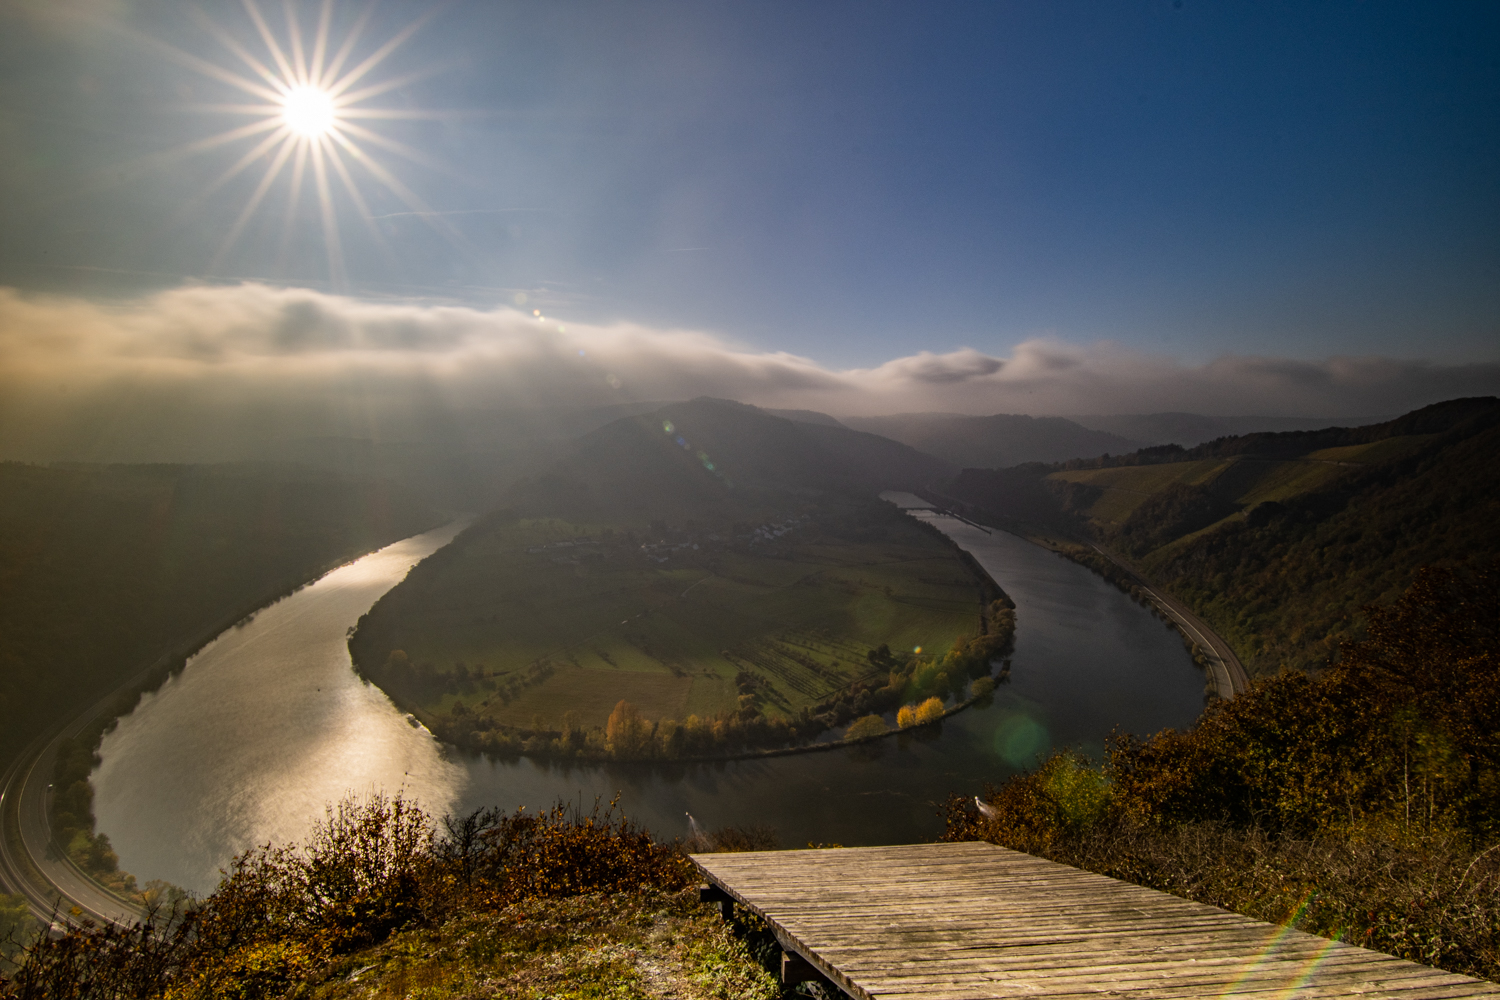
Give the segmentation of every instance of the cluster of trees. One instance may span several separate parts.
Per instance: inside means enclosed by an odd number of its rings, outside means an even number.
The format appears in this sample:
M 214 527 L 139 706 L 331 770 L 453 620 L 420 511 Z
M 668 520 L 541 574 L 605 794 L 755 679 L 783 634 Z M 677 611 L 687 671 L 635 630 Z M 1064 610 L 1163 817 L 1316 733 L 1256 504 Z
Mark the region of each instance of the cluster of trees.
M 49 817 L 54 838 L 65 850 L 72 861 L 96 880 L 118 894 L 128 898 L 138 896 L 136 877 L 119 869 L 119 860 L 106 834 L 96 832 L 92 806 L 94 793 L 88 778 L 99 761 L 96 752 L 98 733 L 89 732 L 79 737 L 60 741 L 55 765 Z
M 648 720 L 629 701 L 620 701 L 603 727 L 579 725 L 573 713 L 565 713 L 559 728 L 549 729 L 538 723 L 529 728 L 503 726 L 470 715 L 444 716 L 432 725 L 439 738 L 467 748 L 499 756 L 522 755 L 588 759 L 682 759 L 729 756 L 753 750 L 786 747 L 808 741 L 828 726 L 806 714 L 793 719 L 767 718 L 754 711 L 722 712 L 708 718 L 690 714 L 683 722 L 672 719 Z M 490 722 L 482 728 L 474 728 L 474 722 Z
M 63 847 L 71 861 L 94 879 L 118 895 L 146 906 L 187 899 L 186 890 L 159 879 L 148 880 L 142 888 L 133 875 L 120 869 L 118 857 L 107 835 L 96 831 L 93 810 L 93 790 L 89 780 L 92 771 L 99 763 L 97 752 L 102 735 L 114 727 L 116 717 L 128 711 L 138 694 L 133 692 L 121 697 L 114 710 L 100 717 L 77 736 L 59 741 L 53 772 L 53 788 L 49 803 L 49 822 L 55 841 Z
M 340 960 L 409 926 L 435 926 L 473 914 L 494 913 L 523 901 L 634 892 L 647 885 L 670 893 L 694 882 L 694 870 L 677 844 L 659 844 L 608 805 L 583 814 L 561 805 L 541 814 L 484 810 L 439 824 L 403 798 L 376 797 L 341 802 L 304 844 L 261 847 L 237 857 L 217 889 L 195 905 L 162 909 L 150 920 L 131 929 L 74 924 L 59 936 L 38 935 L 10 974 L 0 976 L 0 996 L 8 1000 L 68 1000 L 107 996 L 182 1000 L 299 995 L 311 985 L 352 970 Z
M 1425 568 L 1401 599 L 1367 611 L 1366 638 L 1348 645 L 1338 663 L 1317 676 L 1293 671 L 1257 681 L 1249 692 L 1213 705 L 1191 730 L 1115 740 L 1102 767 L 1061 754 L 988 794 L 991 816 L 956 796 L 948 804 L 948 839 L 981 838 L 1274 921 L 1297 920 L 1303 929 L 1351 940 L 1408 958 L 1492 979 L 1500 978 L 1500 662 L 1500 567 L 1499 563 L 1466 571 Z
M 935 721 L 947 713 L 946 698 L 980 697 L 993 689 L 992 666 L 1013 648 L 1015 610 L 1003 596 L 990 606 L 985 634 L 961 638 L 942 656 L 890 651 L 887 644 L 866 654 L 873 668 L 886 670 L 885 682 L 863 680 L 791 718 L 765 717 L 755 697 L 758 676 L 743 670 L 738 678 L 741 708 L 702 718 L 648 720 L 629 701 L 619 701 L 604 727 L 579 725 L 573 713 L 565 713 L 559 728 L 501 726 L 490 717 L 456 706 L 453 711 L 430 722 L 439 738 L 467 748 L 500 756 L 530 755 L 590 759 L 684 759 L 721 757 L 758 750 L 786 748 L 806 744 L 825 731 L 854 723 L 865 736 L 883 713 L 896 712 L 900 729 Z M 851 728 L 848 738 L 860 738 Z

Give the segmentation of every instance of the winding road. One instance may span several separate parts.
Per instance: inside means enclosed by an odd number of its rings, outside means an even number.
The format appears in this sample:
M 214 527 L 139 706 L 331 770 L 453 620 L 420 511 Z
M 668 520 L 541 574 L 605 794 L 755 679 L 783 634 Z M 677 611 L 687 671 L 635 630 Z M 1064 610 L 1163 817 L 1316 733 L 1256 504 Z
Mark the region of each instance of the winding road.
M 143 680 L 155 664 L 65 724 L 58 725 L 36 739 L 8 768 L 0 779 L 0 880 L 10 892 L 24 896 L 35 916 L 44 922 L 67 918 L 86 918 L 97 923 L 132 924 L 145 915 L 137 905 L 113 894 L 73 864 L 52 837 L 47 808 L 57 750 L 62 740 L 75 736 L 109 707 L 114 697 Z
M 1241 661 L 1223 639 L 1179 600 L 1143 579 L 1130 564 L 1096 544 L 1091 543 L 1093 548 L 1129 574 L 1141 590 L 1147 593 L 1160 610 L 1174 621 L 1184 633 L 1201 648 L 1208 658 L 1214 692 L 1218 697 L 1229 698 L 1248 690 L 1250 681 Z
M 124 926 L 136 923 L 146 915 L 143 909 L 132 901 L 119 897 L 76 866 L 53 838 L 48 813 L 51 782 L 59 746 L 63 740 L 75 737 L 100 717 L 113 712 L 120 695 L 137 690 L 169 664 L 170 652 L 133 674 L 75 716 L 57 724 L 35 739 L 7 768 L 0 780 L 0 887 L 24 897 L 36 917 L 43 922 L 84 918 L 100 924 L 111 923 Z M 210 627 L 202 638 L 210 638 L 229 626 L 221 622 Z
M 73 864 L 53 841 L 47 814 L 51 775 L 59 741 L 80 731 L 94 716 L 92 712 L 36 740 L 7 770 L 0 785 L 0 878 L 11 891 L 24 897 L 35 915 L 44 922 L 62 918 L 86 918 L 97 923 L 132 924 L 144 915 L 138 906 L 113 894 Z

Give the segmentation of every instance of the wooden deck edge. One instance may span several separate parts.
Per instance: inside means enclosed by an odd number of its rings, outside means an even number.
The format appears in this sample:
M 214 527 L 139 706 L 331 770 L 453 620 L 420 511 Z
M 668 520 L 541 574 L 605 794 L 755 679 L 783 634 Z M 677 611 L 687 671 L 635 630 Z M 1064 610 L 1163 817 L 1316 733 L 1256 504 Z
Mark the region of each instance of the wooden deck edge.
M 943 848 L 941 853 L 970 854 L 970 848 L 980 848 L 1062 869 L 1131 890 L 1163 896 L 1180 903 L 1209 910 L 1249 926 L 1254 925 L 1337 952 L 1344 952 L 1352 971 L 1376 959 L 1383 966 L 1394 962 L 1401 969 L 1384 968 L 1384 975 L 1406 980 L 1428 980 L 1415 985 L 1422 996 L 1450 995 L 1463 998 L 1500 997 L 1499 984 L 1484 979 L 1431 966 L 1363 946 L 1275 924 L 1217 906 L 1186 899 L 1176 895 L 983 842 L 966 842 L 941 844 L 896 845 L 886 848 L 816 848 L 806 850 L 692 854 L 687 856 L 712 889 L 704 898 L 725 899 L 743 906 L 766 922 L 784 952 L 797 955 L 831 984 L 855 1000 L 877 1000 L 875 995 L 855 983 L 848 974 L 818 954 L 813 947 L 785 928 L 777 918 L 726 881 L 734 876 L 734 872 L 725 872 L 722 877 L 709 870 L 710 859 L 742 858 L 747 863 L 755 860 L 747 855 L 805 855 L 838 853 L 896 851 L 902 848 Z M 765 901 L 769 910 L 787 901 L 785 894 L 778 894 L 774 900 Z M 878 981 L 865 980 L 883 996 L 889 996 Z M 900 976 L 903 981 L 911 981 L 911 976 Z
M 873 996 L 853 983 L 847 976 L 830 963 L 823 959 L 810 947 L 785 930 L 757 906 L 751 903 L 733 888 L 708 871 L 692 854 L 689 858 L 707 882 L 762 919 L 772 931 L 783 951 L 795 953 L 818 971 L 822 976 L 854 1000 L 876 1000 Z

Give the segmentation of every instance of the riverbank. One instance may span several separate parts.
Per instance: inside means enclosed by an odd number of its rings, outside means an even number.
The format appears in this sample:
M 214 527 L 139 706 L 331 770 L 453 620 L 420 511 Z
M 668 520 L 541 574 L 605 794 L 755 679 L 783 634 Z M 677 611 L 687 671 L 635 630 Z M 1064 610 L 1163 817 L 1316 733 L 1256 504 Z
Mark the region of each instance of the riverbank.
M 747 750 L 716 755 L 666 757 L 565 754 L 525 751 L 511 755 L 511 759 L 526 757 L 545 761 L 600 765 L 614 763 L 651 764 L 700 764 L 780 758 L 852 748 L 901 736 L 910 736 L 931 731 L 942 722 L 970 708 L 992 702 L 996 685 L 1008 680 L 1010 667 L 1007 659 L 996 676 L 980 678 L 979 681 L 990 680 L 989 685 L 949 706 L 945 706 L 941 713 L 920 723 L 890 726 L 883 731 L 825 741 L 786 747 Z M 454 745 L 473 752 L 506 759 L 486 749 L 470 747 L 459 743 Z
M 1212 698 L 1231 698 L 1249 689 L 1250 679 L 1239 657 L 1223 638 L 1181 601 L 1148 580 L 1132 564 L 1095 542 L 1062 537 L 1044 532 L 1022 521 L 929 489 L 922 492 L 942 512 L 971 524 L 976 524 L 954 511 L 961 510 L 984 521 L 997 530 L 1006 531 L 1058 554 L 1092 571 L 1155 613 L 1178 631 L 1194 660 L 1205 672 L 1208 696 Z

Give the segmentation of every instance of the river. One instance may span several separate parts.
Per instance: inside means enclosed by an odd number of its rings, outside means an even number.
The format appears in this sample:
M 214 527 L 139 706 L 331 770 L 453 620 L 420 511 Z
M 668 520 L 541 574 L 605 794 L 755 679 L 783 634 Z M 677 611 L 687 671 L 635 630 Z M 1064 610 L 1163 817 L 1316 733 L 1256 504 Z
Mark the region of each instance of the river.
M 364 684 L 352 671 L 345 642 L 350 626 L 415 563 L 452 540 L 457 524 L 399 542 L 334 571 L 215 640 L 105 737 L 93 780 L 98 828 L 109 835 L 124 867 L 143 881 L 160 878 L 202 893 L 211 889 L 232 854 L 261 842 L 299 840 L 329 804 L 349 791 L 404 790 L 437 815 L 488 805 L 543 807 L 561 798 L 585 803 L 617 794 L 626 813 L 665 837 L 685 834 L 688 811 L 706 828 L 756 824 L 774 827 L 784 847 L 816 842 L 860 845 L 930 840 L 942 830 L 937 807 L 950 791 L 973 795 L 1055 747 L 1075 747 L 1097 756 L 1114 727 L 1141 734 L 1192 724 L 1204 705 L 1204 680 L 1175 632 L 1101 578 L 1056 554 L 998 530 L 991 534 L 945 515 L 912 508 L 909 514 L 932 522 L 976 557 L 1017 604 L 1016 648 L 1009 683 L 998 688 L 993 703 L 949 718 L 934 732 L 902 735 L 864 747 L 767 759 L 694 765 L 563 764 L 526 760 L 496 761 L 447 748 L 407 721 L 378 688 Z M 885 495 L 905 507 L 921 504 L 908 494 Z

